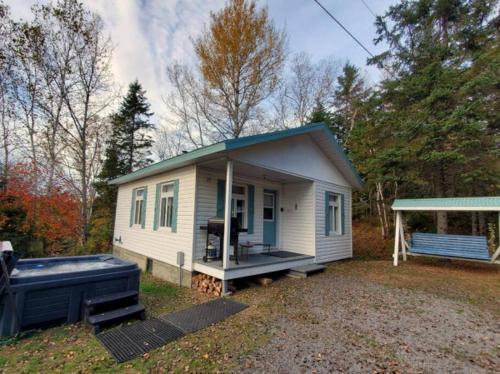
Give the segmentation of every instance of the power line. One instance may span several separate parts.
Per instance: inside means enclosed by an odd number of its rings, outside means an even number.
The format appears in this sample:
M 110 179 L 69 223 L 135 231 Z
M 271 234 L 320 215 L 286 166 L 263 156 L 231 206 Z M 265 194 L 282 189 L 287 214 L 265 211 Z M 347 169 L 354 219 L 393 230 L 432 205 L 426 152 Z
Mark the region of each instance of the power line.
M 328 11 L 318 0 L 314 0 L 338 25 L 360 46 L 365 50 L 368 55 L 372 57 L 376 57 L 354 36 L 338 19 L 337 20 L 333 14 Z M 384 69 L 390 76 L 394 73 L 380 61 L 377 64 L 378 67 Z M 364 1 L 362 0 L 365 5 L 366 5 Z
M 361 0 L 361 1 L 370 13 L 376 18 L 377 16 L 371 8 L 370 5 L 369 7 L 365 0 Z
M 333 16 L 333 14 L 328 11 L 318 0 L 314 0 L 335 22 L 360 46 L 372 57 L 375 57 L 356 37 L 338 20 Z

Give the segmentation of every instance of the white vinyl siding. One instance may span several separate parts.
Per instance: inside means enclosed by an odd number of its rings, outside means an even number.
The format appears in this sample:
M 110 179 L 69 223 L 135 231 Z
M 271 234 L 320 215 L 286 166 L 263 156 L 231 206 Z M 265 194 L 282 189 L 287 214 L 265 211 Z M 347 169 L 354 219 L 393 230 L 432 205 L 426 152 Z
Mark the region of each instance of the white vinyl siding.
M 314 256 L 315 252 L 314 210 L 314 187 L 313 182 L 305 182 L 303 183 L 295 183 L 285 184 L 283 187 L 282 201 L 281 206 L 283 209 L 281 216 L 282 249 L 290 251 Z
M 316 262 L 320 263 L 338 260 L 352 257 L 352 248 L 351 195 L 351 189 L 326 182 L 316 181 L 315 184 L 316 208 L 316 230 Z M 327 191 L 336 194 L 344 194 L 344 220 L 345 230 L 344 235 L 336 234 L 325 236 L 325 192 Z M 339 231 L 341 223 L 339 218 Z
M 234 158 L 246 159 L 248 164 L 263 167 L 261 175 L 257 178 L 241 176 L 247 171 L 242 164 L 235 162 L 234 173 L 234 185 L 244 187 L 244 193 L 233 192 L 233 197 L 241 197 L 239 213 L 244 219 L 243 227 L 248 227 L 248 185 L 254 185 L 253 234 L 240 233 L 240 242 L 263 242 L 264 190 L 277 191 L 276 206 L 273 217 L 277 224 L 277 248 L 313 256 L 318 263 L 333 261 L 352 257 L 351 192 L 351 187 L 344 187 L 347 183 L 335 166 L 322 152 L 311 138 L 297 137 L 288 142 L 280 141 L 282 149 L 275 143 L 263 144 L 234 154 Z M 177 251 L 183 251 L 185 255 L 185 269 L 191 271 L 193 267 L 193 259 L 201 259 L 205 253 L 206 231 L 199 228 L 207 224 L 208 219 L 217 215 L 217 198 L 218 180 L 225 180 L 225 170 L 198 166 L 192 165 L 125 184 L 119 186 L 114 238 L 121 238 L 122 243 L 113 243 L 127 250 L 176 266 Z M 345 231 L 343 235 L 325 235 L 325 192 L 344 194 L 344 213 Z M 169 211 L 169 194 L 164 194 L 164 203 L 156 198 L 157 185 L 178 180 L 179 185 L 178 194 L 177 232 L 171 232 L 167 225 L 172 224 Z M 132 190 L 147 187 L 145 227 L 133 224 L 138 218 L 131 214 Z M 266 176 L 266 168 L 288 174 L 295 176 L 293 183 L 283 179 L 282 183 L 271 182 Z M 263 251 L 260 246 L 250 250 L 256 253 Z M 302 160 L 296 159 L 295 155 L 302 155 Z M 157 231 L 153 223 L 156 216 Z M 233 214 L 238 214 L 236 205 Z
M 119 186 L 115 225 L 114 238 L 121 237 L 122 243 L 113 243 L 119 246 L 147 257 L 155 259 L 176 266 L 177 251 L 185 252 L 185 269 L 192 270 L 193 230 L 194 207 L 195 200 L 196 166 L 190 166 L 180 169 L 150 177 Z M 169 229 L 154 230 L 153 226 L 155 206 L 155 198 L 156 184 L 179 179 L 179 189 L 177 223 L 177 232 L 173 232 Z M 146 212 L 152 212 L 146 214 L 145 228 L 141 229 L 136 225 L 130 227 L 129 223 L 130 217 L 130 197 L 134 188 L 138 188 L 148 186 L 148 194 Z
M 202 258 L 205 253 L 206 239 L 206 231 L 198 228 L 203 225 L 206 225 L 208 219 L 216 216 L 217 210 L 217 186 L 218 180 L 225 179 L 225 174 L 211 171 L 200 167 L 197 171 L 197 196 L 195 232 L 195 249 L 195 258 Z M 238 176 L 238 168 L 234 167 L 234 186 L 246 186 L 245 191 L 248 190 L 247 186 L 252 184 L 255 188 L 254 197 L 254 229 L 253 234 L 244 233 L 240 233 L 239 238 L 240 242 L 245 242 L 247 241 L 261 243 L 263 239 L 263 195 L 264 189 L 278 190 L 278 195 L 281 191 L 281 185 L 259 179 L 247 178 L 242 178 Z M 262 251 L 262 247 L 256 247 L 250 251 L 258 253 Z M 280 234 L 278 232 L 278 243 Z
M 326 155 L 308 135 L 303 135 L 287 139 L 254 145 L 247 148 L 236 151 L 232 154 L 232 158 L 254 165 L 266 167 L 270 169 L 304 177 L 309 179 L 320 180 L 344 186 L 349 186 L 349 184 L 339 170 L 333 165 L 331 160 Z

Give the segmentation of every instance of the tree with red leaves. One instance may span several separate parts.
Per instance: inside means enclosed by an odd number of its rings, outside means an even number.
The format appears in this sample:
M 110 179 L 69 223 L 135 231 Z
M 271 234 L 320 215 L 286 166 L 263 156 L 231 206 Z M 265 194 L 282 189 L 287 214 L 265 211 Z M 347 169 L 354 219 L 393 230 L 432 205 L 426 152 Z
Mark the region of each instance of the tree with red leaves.
M 46 192 L 41 188 L 35 188 L 33 180 L 33 167 L 28 164 L 16 164 L 12 168 L 8 189 L 0 193 L 0 240 L 10 240 L 15 244 L 23 247 L 15 249 L 26 255 L 34 254 L 35 243 L 41 244 L 42 254 L 37 251 L 37 255 L 57 255 L 64 251 L 67 245 L 74 247 L 81 235 L 81 217 L 79 209 L 79 203 L 77 197 L 60 188 L 52 188 L 50 192 Z

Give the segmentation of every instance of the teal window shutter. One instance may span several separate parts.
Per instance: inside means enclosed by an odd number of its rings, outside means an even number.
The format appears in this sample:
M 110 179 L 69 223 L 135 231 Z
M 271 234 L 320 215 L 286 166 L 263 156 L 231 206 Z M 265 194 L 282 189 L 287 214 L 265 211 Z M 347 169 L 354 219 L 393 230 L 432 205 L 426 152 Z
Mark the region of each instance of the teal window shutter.
M 255 187 L 252 185 L 248 185 L 248 225 L 247 223 L 248 234 L 253 234 L 254 230 L 254 203 Z
M 145 227 L 146 215 L 147 197 L 147 187 L 144 187 L 143 198 L 142 213 L 142 217 L 141 228 L 144 229 Z
M 178 179 L 174 181 L 173 202 L 172 225 L 171 228 L 172 233 L 173 232 L 177 232 L 177 222 L 178 210 L 179 190 L 179 181 Z
M 222 218 L 224 217 L 225 203 L 225 181 L 223 180 L 218 180 L 217 187 L 217 205 L 216 216 Z
M 159 208 L 160 202 L 161 188 L 162 184 L 160 183 L 159 182 L 156 186 L 155 204 L 154 213 L 153 230 L 158 230 L 159 218 Z
M 131 202 L 130 213 L 130 227 L 132 227 L 134 223 L 135 205 L 136 193 L 136 189 L 133 189 L 132 192 Z
M 345 233 L 345 199 L 344 194 L 340 194 L 340 200 L 341 218 L 341 234 L 344 235 Z
M 331 219 L 330 214 L 329 203 L 330 197 L 330 193 L 327 191 L 325 191 L 325 236 L 329 236 L 330 234 L 330 229 L 329 231 L 330 225 L 330 221 Z

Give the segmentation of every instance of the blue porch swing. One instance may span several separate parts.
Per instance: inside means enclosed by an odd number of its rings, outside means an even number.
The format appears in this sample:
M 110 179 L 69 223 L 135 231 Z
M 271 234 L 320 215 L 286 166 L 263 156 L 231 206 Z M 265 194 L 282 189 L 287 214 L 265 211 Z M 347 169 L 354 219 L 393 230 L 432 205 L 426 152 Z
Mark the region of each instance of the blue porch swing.
M 498 234 L 500 239 L 500 197 L 472 197 L 468 198 L 439 198 L 417 199 L 396 199 L 391 207 L 396 213 L 395 241 L 393 259 L 394 266 L 398 266 L 398 261 L 400 254 L 405 262 L 407 255 L 454 259 L 496 264 L 500 264 L 500 245 L 490 257 L 486 236 L 456 235 L 425 233 L 412 233 L 410 242 L 406 242 L 402 218 L 403 211 L 444 211 L 477 212 L 481 211 L 498 212 Z

